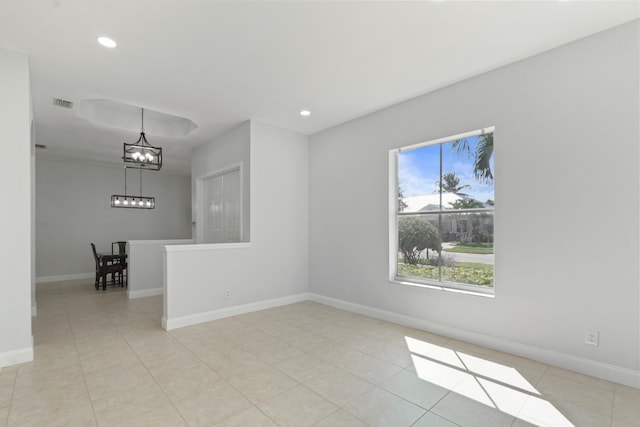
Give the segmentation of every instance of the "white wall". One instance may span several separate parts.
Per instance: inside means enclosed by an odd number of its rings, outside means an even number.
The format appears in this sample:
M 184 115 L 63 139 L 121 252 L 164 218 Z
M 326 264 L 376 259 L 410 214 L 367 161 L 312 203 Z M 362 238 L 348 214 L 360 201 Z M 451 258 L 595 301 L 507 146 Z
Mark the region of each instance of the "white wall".
M 196 180 L 212 173 L 216 174 L 241 163 L 242 167 L 242 242 L 250 242 L 251 226 L 250 222 L 251 198 L 250 172 L 251 168 L 250 159 L 250 122 L 247 121 L 218 137 L 212 142 L 194 150 L 191 163 L 192 173 L 192 216 L 197 228 L 201 223 L 198 218 L 197 207 L 198 195 L 196 189 Z M 193 228 L 193 238 L 197 238 L 197 229 Z
M 111 252 L 111 241 L 163 239 L 182 239 L 191 237 L 191 194 L 189 177 L 160 172 L 143 171 L 143 195 L 155 196 L 157 205 L 154 210 L 114 208 L 109 207 L 111 194 L 124 194 L 124 168 L 116 166 L 84 163 L 69 159 L 44 158 L 37 154 L 36 165 L 36 274 L 39 281 L 55 280 L 93 273 L 95 266 L 89 243 L 94 242 L 99 252 Z M 139 195 L 139 171 L 130 169 L 127 173 L 127 193 Z
M 167 329 L 209 320 L 246 309 L 288 303 L 308 291 L 308 140 L 304 136 L 252 121 L 250 125 L 251 205 L 251 243 L 167 246 L 165 260 L 165 309 L 163 323 Z M 231 296 L 224 296 L 227 289 Z
M 314 293 L 410 317 L 481 343 L 497 343 L 578 370 L 640 385 L 639 228 L 639 108 L 638 25 L 636 21 L 377 112 L 310 137 L 310 289 Z M 495 299 L 476 297 L 390 283 L 388 279 L 388 149 L 390 149 L 495 125 L 496 276 Z M 600 331 L 600 347 L 584 345 L 586 329 Z
M 130 299 L 150 296 L 163 295 L 164 251 L 164 246 L 169 245 L 192 244 L 196 242 L 192 239 L 183 239 L 181 240 L 135 240 L 127 242 L 128 267 L 127 276 L 127 295 Z
M 35 268 L 36 248 L 36 241 L 35 237 L 36 233 L 36 222 L 35 207 L 36 203 L 35 188 L 35 150 L 35 126 L 32 116 L 31 125 L 31 132 L 30 177 L 30 198 L 31 202 L 30 217 L 30 236 L 31 242 L 30 246 L 31 256 L 30 262 L 31 278 L 31 312 L 32 316 L 37 316 L 36 286 L 36 272 Z
M 27 56 L 0 49 L 0 91 L 3 101 L 0 105 L 0 120 L 1 138 L 0 142 L 5 160 L 0 171 L 0 180 L 3 184 L 3 200 L 0 225 L 2 236 L 0 240 L 0 329 L 0 367 L 33 360 L 33 343 L 31 331 L 31 291 L 32 285 L 31 256 L 32 235 L 31 212 L 32 203 L 31 194 L 32 171 L 31 164 L 31 114 L 29 65 Z

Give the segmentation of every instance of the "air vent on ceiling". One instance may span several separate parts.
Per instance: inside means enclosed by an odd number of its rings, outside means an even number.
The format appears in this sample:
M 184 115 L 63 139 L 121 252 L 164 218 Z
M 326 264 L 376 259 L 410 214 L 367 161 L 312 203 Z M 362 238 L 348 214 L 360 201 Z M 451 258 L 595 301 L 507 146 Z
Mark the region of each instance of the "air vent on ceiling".
M 40 144 L 35 144 L 35 148 L 38 149 L 46 149 L 47 147 L 46 145 Z
M 58 98 L 54 98 L 53 101 L 53 103 L 54 105 L 59 107 L 71 109 L 73 106 L 73 102 L 71 101 L 66 100 Z

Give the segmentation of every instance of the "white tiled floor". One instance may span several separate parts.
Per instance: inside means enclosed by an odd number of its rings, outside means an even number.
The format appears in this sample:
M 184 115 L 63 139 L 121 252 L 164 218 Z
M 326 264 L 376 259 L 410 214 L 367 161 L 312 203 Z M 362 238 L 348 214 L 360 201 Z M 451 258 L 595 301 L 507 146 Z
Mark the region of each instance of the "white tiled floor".
M 320 426 L 329 427 L 352 426 L 528 426 L 533 425 L 615 427 L 640 426 L 640 391 L 485 348 L 309 302 L 300 303 L 165 332 L 161 328 L 162 298 L 156 297 L 128 300 L 123 290 L 94 291 L 91 279 L 37 285 L 38 316 L 34 318 L 35 362 L 0 369 L 0 426 L 185 426 Z

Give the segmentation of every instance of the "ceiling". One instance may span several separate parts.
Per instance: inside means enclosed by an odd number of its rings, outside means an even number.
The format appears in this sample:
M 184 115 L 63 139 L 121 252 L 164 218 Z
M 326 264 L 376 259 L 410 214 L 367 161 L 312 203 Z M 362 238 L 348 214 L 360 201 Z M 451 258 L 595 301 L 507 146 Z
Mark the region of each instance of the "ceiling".
M 190 151 L 250 118 L 307 135 L 352 119 L 640 17 L 638 1 L 411 1 L 407 2 L 293 1 L 89 0 L 1 0 L 0 5 L 0 47 L 29 54 L 30 60 L 36 143 L 48 146 L 37 153 L 121 164 L 122 142 L 136 142 L 138 135 L 135 131 L 102 125 L 80 117 L 75 109 L 84 99 L 109 100 L 192 120 L 199 127 L 185 137 L 163 136 L 144 126 L 151 144 L 164 147 L 164 171 L 190 174 Z M 104 34 L 119 43 L 115 50 L 102 47 L 95 40 Z M 74 109 L 53 106 L 53 97 L 75 102 Z M 309 117 L 299 116 L 302 108 L 312 111 Z

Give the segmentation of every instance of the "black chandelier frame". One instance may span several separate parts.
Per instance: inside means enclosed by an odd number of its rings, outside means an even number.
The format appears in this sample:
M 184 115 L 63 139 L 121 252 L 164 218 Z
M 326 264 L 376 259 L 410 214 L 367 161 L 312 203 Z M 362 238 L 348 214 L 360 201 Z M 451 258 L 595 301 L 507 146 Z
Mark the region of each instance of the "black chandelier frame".
M 153 146 L 146 139 L 144 128 L 144 107 L 141 110 L 141 129 L 140 136 L 136 142 L 132 144 L 127 144 L 126 141 L 123 145 L 123 158 L 124 162 L 130 164 L 130 168 L 153 170 L 160 170 L 162 166 L 162 148 Z
M 125 194 L 115 194 L 111 196 L 111 207 L 116 208 L 124 208 L 147 209 L 155 209 L 155 197 L 147 196 L 142 196 L 142 169 L 140 169 L 140 195 L 136 196 L 127 194 L 127 169 L 131 167 L 125 166 L 124 168 L 125 172 Z

